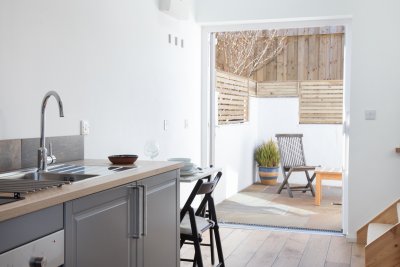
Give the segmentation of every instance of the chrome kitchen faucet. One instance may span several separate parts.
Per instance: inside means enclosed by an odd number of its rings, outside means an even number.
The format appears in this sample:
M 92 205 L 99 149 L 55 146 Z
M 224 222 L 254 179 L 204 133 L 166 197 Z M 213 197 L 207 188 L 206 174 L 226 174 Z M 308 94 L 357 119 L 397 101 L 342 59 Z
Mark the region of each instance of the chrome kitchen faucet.
M 42 102 L 41 111 L 41 128 L 40 147 L 38 150 L 38 172 L 46 172 L 47 170 L 47 165 L 53 163 L 55 163 L 56 159 L 56 158 L 52 153 L 52 147 L 50 143 L 50 155 L 48 155 L 46 146 L 45 141 L 45 111 L 48 99 L 52 96 L 57 100 L 59 109 L 59 115 L 60 117 L 64 117 L 63 110 L 63 104 L 60 97 L 57 92 L 53 91 L 49 91 L 44 97 Z

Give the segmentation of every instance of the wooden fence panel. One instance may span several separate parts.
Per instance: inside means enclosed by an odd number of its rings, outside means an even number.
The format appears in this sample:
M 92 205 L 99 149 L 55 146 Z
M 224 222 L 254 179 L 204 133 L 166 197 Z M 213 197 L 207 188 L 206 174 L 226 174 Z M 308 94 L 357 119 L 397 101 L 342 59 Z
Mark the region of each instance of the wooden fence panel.
M 291 36 L 287 38 L 287 45 L 276 57 L 272 59 L 263 67 L 256 72 L 253 77 L 257 82 L 272 81 L 292 81 L 315 80 L 339 80 L 343 79 L 344 33 L 336 33 L 334 34 L 325 34 L 311 35 Z
M 330 81 L 321 81 L 299 82 L 299 122 L 302 124 L 341 124 L 343 120 L 343 81 L 339 80 L 334 80 Z
M 248 120 L 248 109 L 249 87 L 249 79 L 236 75 L 220 71 L 216 71 L 216 90 L 218 93 L 218 125 L 227 124 L 238 123 L 243 122 Z M 255 83 L 253 80 L 251 84 L 252 88 L 252 93 L 256 93 L 255 87 Z
M 311 35 L 313 36 L 309 36 L 309 48 L 308 53 L 307 78 L 302 80 L 319 80 L 319 73 L 318 69 L 319 61 L 319 48 L 320 40 L 319 35 Z
M 249 95 L 250 96 L 257 96 L 257 82 L 253 80 L 249 79 L 248 81 Z
M 290 81 L 298 80 L 298 36 L 293 36 L 295 37 L 288 37 L 288 43 L 286 51 L 287 51 L 287 66 L 286 70 L 287 74 L 287 80 Z
M 287 62 L 287 53 L 284 53 L 284 48 L 283 51 L 276 56 L 277 65 L 276 63 L 277 69 L 277 76 L 276 81 L 285 81 L 287 80 L 286 75 L 286 66 L 285 62 Z M 272 81 L 263 77 L 260 79 L 257 77 L 256 81 L 260 82 L 261 81 Z M 271 80 L 274 81 L 276 80 Z
M 283 29 L 278 31 L 280 36 L 284 35 L 287 36 L 287 46 L 274 58 L 261 68 L 255 72 L 252 78 L 258 82 L 269 81 L 292 81 L 315 80 L 343 80 L 344 37 L 344 26 L 328 26 L 326 27 L 291 29 Z M 217 49 L 216 60 L 216 65 L 219 70 L 226 71 L 230 71 L 225 61 L 225 56 L 223 52 Z M 263 49 L 259 47 L 256 49 Z
M 328 35 L 322 35 L 324 36 L 320 36 L 319 57 L 319 80 L 325 80 L 329 79 L 329 66 L 330 62 L 329 61 L 330 55 L 329 51 L 330 47 L 330 36 Z
M 343 119 L 343 80 L 333 80 L 277 82 L 265 82 L 259 83 L 250 79 L 221 71 L 217 71 L 216 76 L 216 90 L 218 93 L 218 125 L 246 122 L 248 119 L 249 96 L 266 97 L 299 97 L 299 123 L 304 124 L 341 124 Z
M 308 74 L 308 69 L 307 67 L 309 64 L 309 36 L 299 36 L 298 39 L 298 80 L 307 80 Z
M 299 88 L 298 82 L 264 82 L 262 83 L 257 83 L 257 97 L 298 97 L 298 86 Z

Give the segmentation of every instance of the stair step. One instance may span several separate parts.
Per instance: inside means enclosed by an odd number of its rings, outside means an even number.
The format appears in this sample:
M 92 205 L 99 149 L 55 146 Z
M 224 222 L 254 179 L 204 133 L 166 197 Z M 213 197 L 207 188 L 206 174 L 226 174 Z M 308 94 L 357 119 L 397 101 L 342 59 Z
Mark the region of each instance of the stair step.
M 368 226 L 367 242 L 367 246 L 369 244 L 386 232 L 388 230 L 394 226 L 391 224 L 372 223 L 371 222 Z

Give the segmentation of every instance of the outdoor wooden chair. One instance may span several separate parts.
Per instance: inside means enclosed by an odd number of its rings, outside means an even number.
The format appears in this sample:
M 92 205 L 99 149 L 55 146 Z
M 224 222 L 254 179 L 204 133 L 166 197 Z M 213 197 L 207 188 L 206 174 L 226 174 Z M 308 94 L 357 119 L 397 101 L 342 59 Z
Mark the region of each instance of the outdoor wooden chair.
M 287 189 L 289 196 L 293 199 L 293 195 L 292 191 L 301 191 L 304 193 L 307 191 L 311 191 L 312 196 L 316 196 L 314 190 L 312 183 L 315 178 L 316 174 L 315 173 L 310 177 L 309 171 L 315 171 L 316 166 L 307 166 L 305 159 L 303 145 L 302 140 L 303 134 L 276 134 L 280 154 L 281 168 L 283 175 L 284 179 L 277 192 L 279 195 L 283 189 Z M 289 181 L 290 176 L 294 172 L 304 172 L 306 176 L 307 180 L 307 184 L 304 186 L 290 186 Z

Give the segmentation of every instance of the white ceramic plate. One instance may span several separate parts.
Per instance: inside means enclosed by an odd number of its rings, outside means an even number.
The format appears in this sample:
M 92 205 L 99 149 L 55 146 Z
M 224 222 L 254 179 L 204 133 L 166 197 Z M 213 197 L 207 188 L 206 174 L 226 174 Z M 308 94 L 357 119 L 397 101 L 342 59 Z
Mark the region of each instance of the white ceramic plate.
M 197 173 L 200 171 L 197 169 L 191 169 L 193 170 L 186 171 L 182 171 L 180 172 L 180 176 L 189 176 Z

